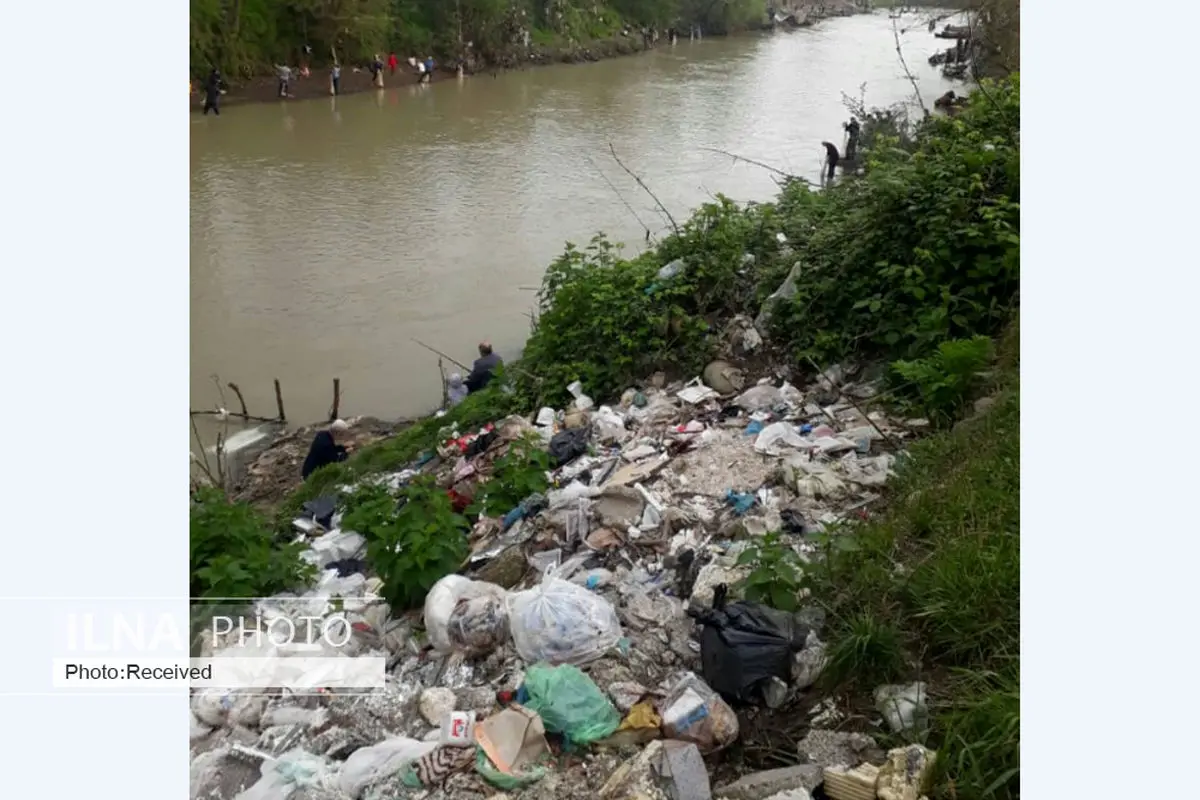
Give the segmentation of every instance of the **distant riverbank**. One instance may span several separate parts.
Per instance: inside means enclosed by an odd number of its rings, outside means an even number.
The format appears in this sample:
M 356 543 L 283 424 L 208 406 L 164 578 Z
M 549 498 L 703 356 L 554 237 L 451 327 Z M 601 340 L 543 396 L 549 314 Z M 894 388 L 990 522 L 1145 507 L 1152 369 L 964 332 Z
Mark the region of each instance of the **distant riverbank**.
M 466 74 L 475 77 L 493 76 L 502 71 L 550 64 L 583 63 L 644 52 L 651 49 L 671 46 L 665 37 L 647 48 L 640 36 L 631 35 L 593 41 L 570 48 L 533 48 L 527 57 L 508 59 L 501 63 L 482 67 Z M 227 94 L 221 98 L 222 105 L 250 102 L 278 101 L 278 79 L 273 75 L 265 75 L 229 85 Z M 311 70 L 309 77 L 303 77 L 294 69 L 288 99 L 299 100 L 331 96 L 331 86 L 328 66 Z M 343 66 L 339 87 L 339 96 L 359 93 L 375 89 L 370 71 L 364 66 Z M 384 89 L 417 84 L 420 76 L 404 59 L 393 73 L 384 68 Z M 458 78 L 457 70 L 450 66 L 437 66 L 430 82 L 439 82 Z M 193 83 L 190 101 L 192 110 L 202 110 L 204 95 L 199 83 Z
M 495 76 L 502 71 L 554 64 L 588 63 L 672 46 L 665 34 L 649 46 L 638 32 L 632 31 L 605 39 L 597 39 L 569 46 L 532 46 L 527 54 L 502 58 L 497 63 L 482 65 L 466 71 L 465 75 L 477 77 Z M 221 105 L 278 101 L 278 78 L 273 74 L 230 82 L 227 93 L 221 99 Z M 311 70 L 310 76 L 302 77 L 295 68 L 287 99 L 300 100 L 331 96 L 331 85 L 328 65 Z M 828 5 L 798 4 L 793 12 L 805 27 L 823 19 L 865 12 L 850 2 L 833 2 Z M 359 93 L 375 89 L 369 69 L 366 64 L 344 66 L 340 77 L 339 96 Z M 403 59 L 393 74 L 385 68 L 383 89 L 418 84 L 420 75 Z M 458 78 L 458 70 L 448 63 L 436 67 L 430 83 Z M 189 103 L 193 111 L 201 111 L 205 94 L 200 81 L 194 81 Z M 765 23 L 757 30 L 743 33 L 770 31 L 773 25 Z M 686 43 L 687 35 L 680 35 L 678 44 Z M 712 34 L 716 37 L 736 34 Z

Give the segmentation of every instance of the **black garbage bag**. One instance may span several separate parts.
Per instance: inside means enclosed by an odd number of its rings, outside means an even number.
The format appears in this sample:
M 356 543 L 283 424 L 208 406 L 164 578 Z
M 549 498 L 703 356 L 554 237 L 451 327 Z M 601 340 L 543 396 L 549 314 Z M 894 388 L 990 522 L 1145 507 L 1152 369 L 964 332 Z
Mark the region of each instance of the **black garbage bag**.
M 310 517 L 328 531 L 332 526 L 332 517 L 336 509 L 337 496 L 325 495 L 306 502 L 302 505 L 302 513 Z
M 556 467 L 560 467 L 580 456 L 586 454 L 590 437 L 588 428 L 565 429 L 554 435 L 549 444 L 549 452 Z
M 726 603 L 727 586 L 716 587 L 712 609 L 689 609 L 689 613 L 703 626 L 700 637 L 702 677 L 711 687 L 729 701 L 755 702 L 761 699 L 760 689 L 764 681 L 772 677 L 791 683 L 791 666 L 794 653 L 803 649 L 809 630 L 789 614 L 760 604 L 741 601 Z

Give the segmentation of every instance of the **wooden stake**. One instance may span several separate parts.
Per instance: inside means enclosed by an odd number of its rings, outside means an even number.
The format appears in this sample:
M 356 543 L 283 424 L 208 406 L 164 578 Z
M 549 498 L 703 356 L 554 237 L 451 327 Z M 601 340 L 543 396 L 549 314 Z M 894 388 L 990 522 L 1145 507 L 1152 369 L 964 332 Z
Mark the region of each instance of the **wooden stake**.
M 227 385 L 235 394 L 239 401 L 241 409 L 241 415 L 245 418 L 250 418 L 247 410 L 247 406 L 241 391 L 237 384 L 230 381 Z
M 334 394 L 332 407 L 330 413 L 329 421 L 332 422 L 339 418 L 340 392 L 340 378 L 333 378 L 333 388 Z
M 278 421 L 282 423 L 286 423 L 286 417 L 282 397 L 280 381 L 276 378 L 274 381 L 274 387 L 278 413 Z

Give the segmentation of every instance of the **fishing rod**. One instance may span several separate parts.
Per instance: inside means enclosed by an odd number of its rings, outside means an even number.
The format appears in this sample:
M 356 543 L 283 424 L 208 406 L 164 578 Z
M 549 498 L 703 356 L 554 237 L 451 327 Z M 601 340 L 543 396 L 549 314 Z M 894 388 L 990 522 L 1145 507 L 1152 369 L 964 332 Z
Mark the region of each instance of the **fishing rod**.
M 447 360 L 463 369 L 470 370 L 471 368 L 439 350 L 415 338 L 411 338 L 413 342 L 439 356 Z

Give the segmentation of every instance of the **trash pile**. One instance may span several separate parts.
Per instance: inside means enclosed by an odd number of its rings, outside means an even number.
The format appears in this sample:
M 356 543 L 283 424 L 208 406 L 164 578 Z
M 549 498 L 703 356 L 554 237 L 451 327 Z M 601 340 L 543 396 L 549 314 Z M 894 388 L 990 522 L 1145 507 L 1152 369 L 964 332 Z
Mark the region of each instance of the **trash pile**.
M 262 695 L 206 689 L 192 694 L 192 800 L 383 800 L 387 798 L 581 797 L 694 799 L 773 796 L 744 786 L 754 775 L 714 790 L 704 759 L 739 740 L 739 710 L 781 708 L 814 684 L 824 665 L 820 612 L 813 607 L 789 614 L 735 597 L 750 568 L 736 563 L 744 547 L 767 532 L 780 531 L 804 562 L 817 556 L 810 536 L 851 515 L 863 515 L 890 473 L 899 447 L 924 420 L 900 423 L 859 406 L 877 388 L 836 367 L 808 390 L 770 379 L 748 386 L 740 370 L 721 360 L 688 384 L 667 385 L 661 373 L 599 408 L 576 382 L 569 408 L 498 420 L 478 431 L 443 430 L 443 445 L 404 470 L 370 479 L 397 489 L 419 474 L 433 474 L 460 510 L 486 493 L 497 460 L 519 440 L 539 436 L 554 465 L 550 490 L 528 497 L 501 517 L 480 517 L 470 534 L 470 555 L 461 572 L 437 581 L 419 612 L 395 613 L 376 595 L 383 583 L 363 560 L 365 539 L 342 528 L 335 498 L 318 498 L 294 524 L 309 561 L 323 570 L 317 585 L 300 597 L 279 596 L 261 613 L 324 618 L 326 625 L 350 625 L 350 644 L 337 655 L 381 654 L 388 658 L 387 684 L 373 691 Z M 841 717 L 832 705 L 817 706 L 807 741 L 824 735 L 840 744 L 798 754 L 797 778 L 778 797 L 805 797 L 820 783 L 830 798 L 863 798 L 870 772 L 881 798 L 917 797 L 933 755 L 919 759 L 877 753 L 873 743 L 850 751 L 844 743 L 862 735 L 831 732 Z M 880 688 L 880 712 L 893 728 L 923 724 L 924 686 Z M 744 349 L 756 347 L 749 324 L 741 332 Z

